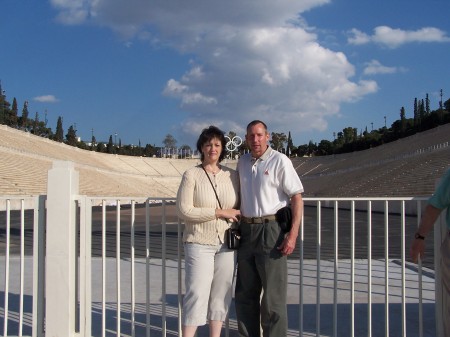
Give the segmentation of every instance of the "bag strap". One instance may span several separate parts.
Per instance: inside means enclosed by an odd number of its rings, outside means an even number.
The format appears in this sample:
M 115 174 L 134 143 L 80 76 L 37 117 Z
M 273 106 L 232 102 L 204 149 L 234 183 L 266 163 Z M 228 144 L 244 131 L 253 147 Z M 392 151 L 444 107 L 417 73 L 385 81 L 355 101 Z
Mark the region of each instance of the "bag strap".
M 202 164 L 201 166 L 209 180 L 213 189 L 217 200 L 219 205 L 220 209 L 222 209 L 222 206 L 217 193 L 215 188 L 206 170 L 203 166 Z

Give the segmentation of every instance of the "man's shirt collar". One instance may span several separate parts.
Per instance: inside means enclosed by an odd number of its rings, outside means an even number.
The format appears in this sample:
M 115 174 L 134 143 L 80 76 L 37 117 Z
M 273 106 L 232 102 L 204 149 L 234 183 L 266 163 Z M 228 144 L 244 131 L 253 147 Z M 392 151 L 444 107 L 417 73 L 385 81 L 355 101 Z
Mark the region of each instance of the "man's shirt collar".
M 257 159 L 253 157 L 252 158 L 252 162 L 254 162 L 258 160 L 259 159 L 263 161 L 267 160 L 267 158 L 269 158 L 272 153 L 273 149 L 269 146 L 268 146 L 265 152 Z

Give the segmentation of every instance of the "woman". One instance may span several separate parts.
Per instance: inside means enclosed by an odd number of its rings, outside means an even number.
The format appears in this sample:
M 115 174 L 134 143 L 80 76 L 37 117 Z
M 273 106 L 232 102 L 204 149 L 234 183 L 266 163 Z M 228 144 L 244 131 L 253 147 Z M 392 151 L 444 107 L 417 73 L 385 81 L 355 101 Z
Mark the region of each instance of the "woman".
M 219 165 L 225 156 L 226 139 L 223 132 L 215 126 L 211 126 L 202 131 L 197 142 L 197 148 L 201 154 L 201 164 L 186 171 L 183 176 L 177 195 L 177 209 L 179 216 L 186 222 L 183 237 L 185 256 L 185 285 L 186 291 L 183 302 L 182 327 L 183 337 L 189 337 L 194 336 L 198 326 L 208 323 L 211 337 L 219 337 L 223 322 L 226 318 L 231 301 L 232 293 L 232 286 L 235 264 L 235 253 L 227 247 L 224 241 L 225 231 L 238 219 L 240 212 L 237 208 L 239 204 L 239 184 L 236 170 Z M 217 191 L 217 198 L 213 190 Z

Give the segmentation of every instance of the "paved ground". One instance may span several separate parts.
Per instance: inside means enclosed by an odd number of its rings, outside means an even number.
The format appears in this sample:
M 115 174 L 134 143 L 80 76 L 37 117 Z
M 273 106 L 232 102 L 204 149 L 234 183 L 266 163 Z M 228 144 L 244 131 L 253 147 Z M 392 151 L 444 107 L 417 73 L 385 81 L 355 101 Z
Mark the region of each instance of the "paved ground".
M 301 325 L 305 336 L 316 336 L 317 317 L 320 317 L 320 336 L 331 336 L 333 331 L 334 289 L 334 267 L 332 262 L 324 261 L 320 262 L 320 292 L 317 291 L 317 260 L 305 260 L 303 268 L 303 293 L 300 293 L 299 261 L 290 259 L 289 266 L 288 309 L 289 315 L 289 336 L 297 336 Z M 146 289 L 150 289 L 150 308 L 151 336 L 161 336 L 161 327 L 166 326 L 168 337 L 177 335 L 179 290 L 178 286 L 177 261 L 166 261 L 166 281 L 165 309 L 166 325 L 162 324 L 163 309 L 162 292 L 162 260 L 152 259 L 150 265 L 150 286 L 145 286 L 145 260 L 137 259 L 135 265 L 136 286 L 135 299 L 136 303 L 135 326 L 136 336 L 144 336 L 146 324 Z M 385 327 L 385 308 L 386 292 L 383 261 L 374 260 L 372 264 L 372 332 L 374 337 L 384 335 Z M 339 263 L 337 303 L 336 308 L 337 328 L 340 336 L 349 336 L 351 319 L 349 261 L 342 259 Z M 368 285 L 366 260 L 357 260 L 355 266 L 355 336 L 367 335 Z M 401 329 L 401 299 L 400 264 L 395 259 L 389 262 L 389 331 L 392 336 L 399 336 Z M 418 336 L 418 322 L 419 308 L 416 271 L 411 267 L 406 269 L 406 321 L 408 336 Z M 116 336 L 117 307 L 116 303 L 116 259 L 108 258 L 106 262 L 106 314 L 107 336 Z M 121 263 L 121 332 L 123 336 L 131 336 L 131 319 L 130 262 L 125 258 Z M 434 317 L 434 273 L 426 270 L 423 276 L 424 288 L 423 296 L 424 336 L 435 336 Z M 8 335 L 17 335 L 19 282 L 18 281 L 19 259 L 11 258 Z M 101 336 L 101 259 L 93 258 L 93 314 L 92 318 L 93 336 Z M 31 290 L 31 259 L 27 258 L 25 262 L 26 277 L 24 287 L 25 318 L 24 334 L 30 334 Z M 235 315 L 233 303 L 230 314 L 230 336 L 237 336 Z M 4 291 L 0 295 L 0 316 L 4 318 Z M 199 330 L 198 336 L 208 336 L 206 325 Z M 0 289 L 4 290 L 4 277 L 0 281 Z M 0 330 L 3 331 L 3 319 L 0 319 Z M 0 263 L 3 267 L 5 258 L 1 257 Z M 320 306 L 316 305 L 319 294 Z M 303 301 L 303 306 L 299 305 L 301 297 Z

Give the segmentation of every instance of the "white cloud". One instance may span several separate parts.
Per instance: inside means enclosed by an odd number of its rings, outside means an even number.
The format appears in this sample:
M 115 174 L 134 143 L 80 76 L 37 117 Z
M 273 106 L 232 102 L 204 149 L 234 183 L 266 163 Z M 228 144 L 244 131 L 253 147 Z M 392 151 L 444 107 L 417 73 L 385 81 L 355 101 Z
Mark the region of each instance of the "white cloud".
M 394 74 L 400 72 L 404 72 L 408 71 L 405 68 L 401 67 L 390 67 L 382 65 L 379 61 L 375 60 L 371 60 L 370 62 L 366 63 L 366 66 L 363 72 L 366 75 L 387 74 Z
M 431 27 L 426 27 L 415 31 L 396 29 L 386 26 L 379 26 L 374 29 L 373 35 L 368 35 L 356 29 L 353 29 L 349 32 L 348 43 L 356 45 L 366 44 L 372 42 L 392 48 L 396 48 L 407 43 L 420 42 L 450 42 L 450 37 L 447 36 L 445 32 L 437 28 Z
M 355 101 L 368 94 L 376 92 L 378 88 L 375 81 L 354 82 L 355 69 L 343 53 L 330 50 L 320 45 L 315 34 L 311 33 L 299 14 L 325 4 L 330 0 L 286 0 L 274 1 L 270 0 L 226 1 L 198 0 L 186 1 L 108 0 L 80 1 L 76 7 L 70 0 L 59 0 L 57 8 L 67 14 L 74 13 L 76 22 L 78 10 L 84 9 L 90 14 L 83 19 L 100 25 L 107 26 L 129 39 L 145 36 L 147 40 L 157 40 L 183 53 L 194 55 L 195 59 L 184 75 L 176 79 L 168 79 L 163 94 L 177 99 L 190 116 L 183 123 L 183 130 L 189 133 L 198 131 L 199 127 L 215 123 L 227 130 L 243 131 L 246 124 L 253 119 L 264 119 L 272 130 L 286 129 L 287 122 L 292 132 L 315 129 L 322 131 L 327 128 L 327 118 L 339 113 L 340 103 Z
M 54 95 L 41 95 L 43 96 L 38 96 L 33 98 L 34 101 L 45 103 L 55 103 L 59 101 Z
M 352 29 L 349 33 L 348 43 L 356 45 L 360 45 L 364 44 L 369 43 L 371 39 L 370 36 L 362 32 L 357 29 Z
M 96 1 L 97 0 L 50 0 L 51 4 L 60 11 L 57 16 L 57 20 L 63 24 L 72 25 L 83 23 L 89 16 L 89 10 Z

